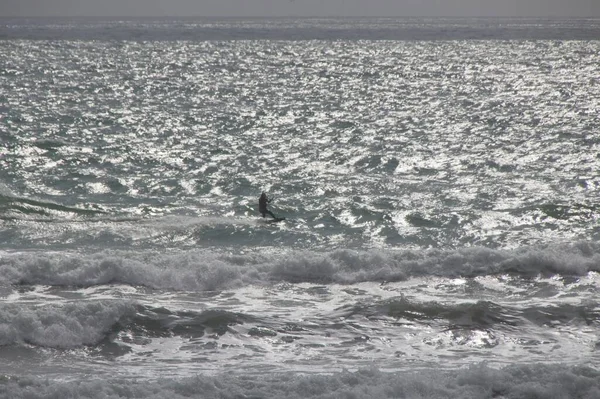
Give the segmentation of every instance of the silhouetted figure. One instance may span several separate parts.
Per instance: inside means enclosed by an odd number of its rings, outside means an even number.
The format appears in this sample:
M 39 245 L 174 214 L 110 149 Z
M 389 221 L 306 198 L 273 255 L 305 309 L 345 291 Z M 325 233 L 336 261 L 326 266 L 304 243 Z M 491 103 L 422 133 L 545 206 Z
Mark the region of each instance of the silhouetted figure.
M 267 208 L 267 204 L 271 202 L 271 199 L 268 198 L 265 192 L 262 192 L 262 193 L 259 199 L 259 210 L 262 215 L 263 219 L 268 213 L 272 218 L 277 219 L 275 215 L 270 211 Z

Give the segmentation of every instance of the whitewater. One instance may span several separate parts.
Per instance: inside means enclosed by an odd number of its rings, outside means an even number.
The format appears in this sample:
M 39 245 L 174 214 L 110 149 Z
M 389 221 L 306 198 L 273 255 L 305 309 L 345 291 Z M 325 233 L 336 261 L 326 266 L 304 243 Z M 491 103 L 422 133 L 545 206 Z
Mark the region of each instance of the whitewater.
M 600 241 L 598 188 L 600 184 L 600 21 L 593 19 L 345 18 L 205 19 L 44 19 L 0 18 L 0 398 L 600 398 Z M 273 200 L 269 209 L 286 220 L 272 224 L 258 212 L 258 198 L 264 190 Z

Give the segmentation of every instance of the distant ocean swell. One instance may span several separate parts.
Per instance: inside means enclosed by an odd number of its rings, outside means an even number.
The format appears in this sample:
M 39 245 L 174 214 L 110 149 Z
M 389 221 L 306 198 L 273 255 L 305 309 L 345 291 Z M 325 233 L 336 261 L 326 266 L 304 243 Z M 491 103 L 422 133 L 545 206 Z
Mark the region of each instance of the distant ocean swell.
M 592 18 L 587 19 L 495 18 L 411 18 L 258 18 L 188 19 L 184 18 L 166 19 L 145 18 L 133 20 L 81 18 L 77 20 L 56 18 L 50 19 L 0 18 L 0 39 L 53 40 L 159 40 L 163 41 L 186 40 L 200 41 L 207 40 L 255 40 L 259 39 L 280 40 L 358 40 L 362 39 L 377 40 L 413 40 L 520 39 L 589 39 L 597 39 L 599 29 L 597 20 Z
M 501 250 L 479 247 L 470 247 L 453 250 L 353 250 L 345 249 L 319 252 L 304 250 L 287 250 L 279 253 L 269 248 L 240 254 L 222 253 L 216 250 L 202 250 L 168 253 L 148 251 L 105 251 L 89 254 L 37 251 L 0 253 L 0 282 L 6 285 L 40 285 L 85 287 L 103 284 L 125 284 L 160 289 L 200 291 L 229 289 L 254 284 L 266 284 L 282 282 L 299 283 L 304 282 L 349 284 L 361 282 L 385 282 L 402 281 L 412 277 L 474 278 L 480 276 L 509 275 L 528 277 L 560 275 L 565 276 L 583 276 L 591 272 L 600 272 L 600 244 L 591 242 L 577 242 Z
M 221 374 L 213 376 L 203 375 L 175 380 L 169 379 L 139 382 L 126 379 L 115 379 L 105 380 L 95 379 L 57 382 L 41 377 L 18 377 L 4 376 L 0 381 L 0 396 L 8 398 L 24 397 L 31 398 L 54 398 L 77 397 L 110 399 L 128 397 L 155 399 L 167 397 L 173 399 L 197 397 L 200 392 L 203 398 L 261 398 L 265 397 L 296 398 L 379 398 L 390 397 L 420 399 L 445 398 L 483 399 L 494 398 L 566 398 L 594 399 L 600 397 L 600 372 L 592 368 L 581 366 L 547 365 L 513 365 L 498 369 L 491 368 L 483 364 L 477 364 L 465 369 L 449 370 L 439 369 L 392 373 L 383 372 L 373 368 L 361 369 L 355 372 L 346 371 L 320 375 L 299 375 L 295 373 L 241 375 L 234 373 Z

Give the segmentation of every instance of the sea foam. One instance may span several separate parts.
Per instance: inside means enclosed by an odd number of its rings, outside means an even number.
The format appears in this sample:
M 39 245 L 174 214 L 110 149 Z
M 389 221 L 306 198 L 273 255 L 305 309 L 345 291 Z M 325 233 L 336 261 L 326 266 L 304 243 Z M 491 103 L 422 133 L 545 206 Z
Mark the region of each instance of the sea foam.
M 84 345 L 94 345 L 103 339 L 112 326 L 124 317 L 131 316 L 136 312 L 133 303 L 126 301 L 95 301 L 91 302 L 70 303 L 61 305 L 53 304 L 30 307 L 20 304 L 1 304 L 0 309 L 0 345 L 7 345 L 23 343 L 54 348 L 72 348 Z
M 89 254 L 70 252 L 0 252 L 0 283 L 11 285 L 91 286 L 116 283 L 153 288 L 198 291 L 220 290 L 255 284 L 269 284 L 275 282 L 305 282 L 349 284 L 368 281 L 383 282 L 400 281 L 415 277 L 433 276 L 451 278 L 511 274 L 527 277 L 555 275 L 578 276 L 600 271 L 600 244 L 581 242 L 569 244 L 561 244 L 505 250 L 476 247 L 453 250 L 339 250 L 319 252 L 300 250 L 278 252 L 255 250 L 251 252 L 236 254 L 206 250 L 185 251 L 170 253 L 123 251 L 105 251 Z
M 467 368 L 451 371 L 432 369 L 388 373 L 377 369 L 360 369 L 354 372 L 346 371 L 324 375 L 303 375 L 295 373 L 225 374 L 212 376 L 200 375 L 189 378 L 137 382 L 124 379 L 114 379 L 108 380 L 92 379 L 74 382 L 54 381 L 47 378 L 5 376 L 0 382 L 0 398 L 26 397 L 31 398 L 63 398 L 67 397 L 115 399 L 120 398 L 203 398 L 207 399 L 228 398 L 360 398 L 463 399 L 508 398 L 574 398 L 591 399 L 600 397 L 600 372 L 589 367 L 577 366 L 536 364 L 532 365 L 515 365 L 496 370 L 481 363 Z

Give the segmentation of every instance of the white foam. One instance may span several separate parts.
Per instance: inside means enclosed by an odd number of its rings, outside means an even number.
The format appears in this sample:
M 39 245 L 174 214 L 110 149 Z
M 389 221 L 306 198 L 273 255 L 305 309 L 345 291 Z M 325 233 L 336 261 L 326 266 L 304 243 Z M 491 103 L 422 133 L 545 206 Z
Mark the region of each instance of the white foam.
M 0 183 L 0 195 L 8 197 L 13 197 L 14 195 L 14 194 L 10 188 L 4 184 L 2 183 Z
M 59 398 L 66 397 L 111 399 L 128 397 L 145 398 L 289 398 L 387 398 L 436 399 L 529 398 L 583 398 L 590 399 L 600 397 L 600 371 L 585 366 L 547 365 L 542 364 L 510 366 L 500 369 L 494 369 L 478 363 L 466 369 L 456 370 L 430 369 L 388 373 L 374 368 L 328 374 L 299 375 L 295 373 L 270 373 L 240 374 L 230 373 L 213 376 L 199 375 L 195 377 L 176 380 L 167 379 L 154 381 L 115 379 L 106 380 L 89 378 L 75 381 L 57 381 L 33 376 L 15 378 L 5 377 L 0 385 L 0 396 L 4 398 L 28 397 L 33 398 Z
M 374 250 L 365 251 L 339 250 L 326 252 L 292 251 L 276 253 L 257 250 L 250 253 L 235 255 L 207 250 L 198 250 L 164 254 L 156 252 L 106 251 L 93 254 L 32 252 L 18 253 L 0 253 L 0 283 L 70 286 L 89 286 L 116 283 L 179 290 L 220 290 L 254 284 L 269 284 L 273 282 L 309 282 L 346 284 L 368 281 L 399 281 L 414 277 L 432 276 L 452 278 L 510 274 L 530 276 L 559 274 L 581 276 L 591 272 L 600 272 L 600 244 L 582 242 L 542 247 L 530 247 L 513 250 L 500 250 L 478 247 L 455 250 L 408 250 L 404 251 Z
M 128 301 L 96 301 L 92 302 L 82 302 L 59 305 L 53 304 L 35 307 L 13 304 L 3 304 L 0 308 L 0 345 L 9 345 L 19 343 L 28 343 L 39 346 L 58 348 L 72 348 L 87 345 L 95 344 L 102 340 L 113 325 L 123 317 L 134 314 L 135 310 L 133 303 Z

